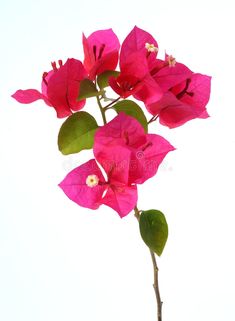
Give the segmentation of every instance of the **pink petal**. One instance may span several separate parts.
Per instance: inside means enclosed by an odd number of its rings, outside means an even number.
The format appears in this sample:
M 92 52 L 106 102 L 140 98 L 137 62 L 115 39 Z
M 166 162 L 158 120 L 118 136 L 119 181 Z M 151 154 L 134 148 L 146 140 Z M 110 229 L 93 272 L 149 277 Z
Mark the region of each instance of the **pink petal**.
M 102 151 L 104 147 L 112 147 L 117 145 L 124 146 L 129 146 L 133 147 L 138 146 L 146 141 L 145 132 L 143 128 L 137 120 L 132 117 L 125 114 L 125 113 L 121 112 L 112 120 L 107 124 L 101 127 L 96 131 L 94 147 L 94 152 L 95 156 Z
M 144 183 L 146 180 L 154 176 L 157 171 L 159 166 L 167 154 L 169 152 L 175 149 L 167 140 L 162 137 L 158 135 L 152 134 L 148 134 L 146 143 L 138 148 L 139 149 L 132 153 L 132 158 L 130 166 L 129 183 L 133 183 L 140 184 Z
M 147 61 L 145 56 L 144 56 L 139 52 L 131 53 L 125 61 L 125 64 L 121 65 L 121 72 L 119 77 L 115 78 L 111 77 L 109 80 L 109 84 L 114 91 L 122 97 L 125 98 L 131 95 L 133 95 L 141 89 L 144 85 L 149 86 L 148 81 L 151 77 L 149 74 L 149 69 Z M 156 89 L 157 85 L 158 86 L 152 78 L 152 86 L 154 85 Z
M 11 96 L 15 99 L 20 103 L 27 104 L 31 103 L 40 99 L 43 99 L 44 97 L 38 90 L 32 89 L 29 89 L 25 90 L 18 90 Z
M 94 159 L 89 161 L 71 171 L 59 185 L 64 192 L 68 197 L 70 199 L 79 205 L 88 208 L 93 209 L 97 209 L 101 204 L 102 196 L 107 187 L 105 184 L 105 180 L 99 167 Z M 96 175 L 99 180 L 99 184 L 93 187 L 89 187 L 86 183 L 87 177 L 90 175 Z
M 208 110 L 204 110 L 198 117 L 202 119 L 206 119 L 206 118 L 210 117 L 210 116 L 207 111 Z
M 47 97 L 47 89 L 48 83 L 51 77 L 55 72 L 56 71 L 52 70 L 50 71 L 46 73 L 45 72 L 46 76 L 43 75 L 43 79 L 41 85 L 42 94 L 46 97 Z
M 129 178 L 129 167 L 131 155 L 131 151 L 128 149 L 122 146 L 117 144 L 118 145 L 113 145 L 111 146 L 107 145 L 102 147 L 97 153 L 97 145 L 94 149 L 94 153 L 97 160 L 101 165 L 104 169 L 108 177 L 109 182 L 111 183 L 114 181 L 123 184 L 128 184 Z
M 108 70 L 115 70 L 118 60 L 118 51 L 117 51 L 106 54 L 104 57 L 101 57 L 98 62 L 94 63 L 96 64 L 91 69 L 89 73 L 89 75 L 91 79 L 95 79 L 95 76 L 100 74 Z
M 134 76 L 130 74 L 125 75 L 123 74 L 122 74 L 116 78 L 112 77 L 109 78 L 109 84 L 110 86 L 120 97 L 125 98 L 129 97 L 130 95 L 134 95 L 133 96 L 138 92 L 140 91 L 144 84 L 144 83 Z
M 160 101 L 151 105 L 147 106 L 148 111 L 155 115 L 159 114 L 160 123 L 163 125 L 167 126 L 170 128 L 174 128 L 182 125 L 186 122 L 193 119 L 198 117 L 199 115 L 196 109 L 192 106 L 188 104 L 186 104 L 176 98 L 171 92 L 167 92 Z
M 84 62 L 84 65 L 88 72 L 91 79 L 94 79 L 96 75 L 101 73 L 106 70 L 113 70 L 116 68 L 118 60 L 118 54 L 120 46 L 119 40 L 114 32 L 110 28 L 105 30 L 100 30 L 92 33 L 87 39 L 83 33 Z
M 133 52 L 125 59 L 125 63 L 124 63 L 120 66 L 121 68 L 121 74 L 119 75 L 131 75 L 135 77 L 140 80 L 144 79 L 145 76 L 149 74 L 149 70 L 147 61 L 145 57 L 142 54 L 138 52 Z
M 203 113 L 208 102 L 210 97 L 211 83 L 211 77 L 197 73 L 191 76 L 191 81 L 188 88 L 188 92 L 192 92 L 193 96 L 188 95 L 184 95 L 181 100 L 183 102 L 194 106 L 198 113 L 198 114 L 202 114 Z
M 141 89 L 136 92 L 133 96 L 137 99 L 142 101 L 147 105 L 148 105 L 160 100 L 162 96 L 162 90 L 156 81 L 149 75 L 147 75 L 143 80 Z
M 119 215 L 121 218 L 125 216 L 133 210 L 137 203 L 138 196 L 137 193 L 137 188 L 138 187 L 134 186 L 117 185 L 112 185 L 108 188 L 107 192 L 104 197 L 102 203 L 110 207 L 116 211 Z
M 153 53 L 149 54 L 145 47 L 146 42 L 147 43 L 152 44 L 156 47 L 158 47 L 158 45 L 156 41 L 152 36 L 152 35 L 145 31 L 135 26 L 131 32 L 128 35 L 124 41 L 121 48 L 120 57 L 120 64 L 121 66 L 126 63 L 126 62 L 129 58 L 130 55 L 136 52 L 140 52 L 143 56 L 147 58 L 147 56 L 155 59 L 157 53 Z
M 197 115 L 191 106 L 180 102 L 179 103 L 178 105 L 169 106 L 168 108 L 163 109 L 159 116 L 160 122 L 161 124 L 170 128 L 175 128 L 180 126 L 189 121 L 198 117 Z
M 79 92 L 80 81 L 86 77 L 86 72 L 82 64 L 79 60 L 73 59 L 68 59 L 67 62 L 56 71 L 54 73 L 50 78 L 48 82 L 47 95 L 49 100 L 55 109 L 59 118 L 62 118 L 70 115 L 72 110 L 79 110 L 85 105 L 85 100 L 77 101 L 77 99 Z
M 176 65 L 173 67 L 166 66 L 160 69 L 153 77 L 163 91 L 167 91 L 174 86 L 192 76 L 192 71 L 184 65 L 180 63 L 176 62 Z

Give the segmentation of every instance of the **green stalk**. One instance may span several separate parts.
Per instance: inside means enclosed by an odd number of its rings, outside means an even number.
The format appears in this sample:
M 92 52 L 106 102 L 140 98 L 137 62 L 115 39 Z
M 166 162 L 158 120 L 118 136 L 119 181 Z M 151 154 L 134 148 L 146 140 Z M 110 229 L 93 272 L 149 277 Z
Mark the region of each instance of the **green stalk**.
M 153 286 L 155 293 L 157 305 L 157 321 L 162 321 L 162 306 L 163 302 L 161 300 L 160 292 L 159 288 L 158 273 L 159 270 L 157 264 L 156 260 L 155 253 L 149 248 L 153 266 L 154 274 L 154 281 Z M 139 221 L 141 213 L 140 209 L 139 211 L 137 207 L 137 205 L 134 209 L 134 214 L 138 221 Z

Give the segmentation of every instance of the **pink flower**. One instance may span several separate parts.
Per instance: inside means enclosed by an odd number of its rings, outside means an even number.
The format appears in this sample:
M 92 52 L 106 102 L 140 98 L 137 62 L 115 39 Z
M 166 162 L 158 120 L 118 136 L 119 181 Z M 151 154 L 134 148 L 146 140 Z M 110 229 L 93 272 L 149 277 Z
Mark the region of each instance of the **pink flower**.
M 96 209 L 103 204 L 109 206 L 117 212 L 121 218 L 127 215 L 136 206 L 137 200 L 137 189 L 136 185 L 128 183 L 129 177 L 129 172 L 130 152 L 126 149 L 115 145 L 110 151 L 109 162 L 107 159 L 104 168 L 107 175 L 107 180 L 105 180 L 103 175 L 94 158 L 93 159 L 78 167 L 71 171 L 59 185 L 67 196 L 76 203 L 81 206 L 92 209 Z
M 206 110 L 206 106 L 209 100 L 210 94 L 211 77 L 202 74 L 186 72 L 185 75 L 185 79 L 182 81 L 181 75 L 178 77 L 181 81 L 177 83 L 177 79 L 174 75 L 171 80 L 167 80 L 167 75 L 165 78 L 165 84 L 164 84 L 166 91 L 163 96 L 162 99 L 152 104 L 147 105 L 148 111 L 153 115 L 158 115 L 161 124 L 169 127 L 170 128 L 174 128 L 182 125 L 188 121 L 197 118 L 206 118 L 209 116 Z M 170 85 L 173 86 L 167 90 Z
M 121 49 L 120 56 L 120 66 L 125 65 L 126 61 L 128 61 L 130 56 L 134 53 L 139 53 L 149 61 L 147 62 L 153 61 L 155 60 L 158 52 L 158 44 L 157 42 L 152 35 L 145 31 L 135 26 L 125 39 L 123 42 Z
M 160 164 L 169 151 L 173 151 L 174 147 L 170 145 L 170 143 L 161 136 L 153 134 L 145 134 L 144 130 L 140 123 L 132 117 L 128 116 L 123 113 L 121 113 L 107 124 L 97 130 L 95 137 L 94 150 L 94 154 L 104 168 L 110 163 L 112 156 L 111 151 L 114 146 L 119 146 L 126 149 L 130 152 L 129 179 L 129 184 L 141 184 L 155 175 Z
M 79 95 L 80 82 L 88 76 L 81 62 L 79 60 L 73 59 L 68 59 L 64 65 L 62 65 L 62 61 L 59 61 L 59 66 L 57 69 L 56 62 L 52 63 L 53 70 L 43 74 L 42 87 L 42 93 L 35 89 L 21 90 L 15 91 L 17 92 L 11 96 L 19 102 L 26 104 L 31 103 L 42 98 L 46 104 L 55 108 L 58 118 L 66 117 L 72 114 L 72 110 L 75 111 L 82 109 L 85 104 L 85 100 L 77 101 L 78 93 Z
M 89 76 L 91 80 L 95 79 L 96 75 L 98 75 L 107 70 L 115 70 L 118 62 L 118 56 L 120 45 L 119 41 L 112 29 L 108 29 L 104 30 L 100 30 L 92 33 L 87 39 L 83 33 L 84 62 L 84 65 L 88 72 Z
M 150 73 L 153 78 L 158 84 L 161 88 L 163 92 L 167 92 L 169 90 L 173 87 L 184 81 L 188 78 L 192 76 L 193 73 L 188 67 L 181 63 L 177 62 L 175 58 L 173 56 L 166 54 L 165 56 L 165 60 L 163 60 L 157 59 L 152 61 L 149 65 L 149 67 Z
M 140 53 L 137 52 L 132 54 L 126 59 L 125 64 L 121 65 L 120 69 L 121 69 L 120 75 L 116 78 L 111 76 L 109 79 L 109 84 L 116 93 L 123 98 L 126 98 L 132 95 L 137 99 L 142 101 L 146 104 L 150 104 L 158 100 L 162 97 L 162 90 L 150 74 L 149 71 L 147 59 Z
M 123 98 L 127 98 L 128 96 L 133 95 L 137 99 L 142 101 L 146 104 L 150 104 L 158 100 L 162 97 L 162 90 L 150 74 L 149 69 L 149 65 L 151 61 L 155 61 L 158 49 L 157 41 L 147 32 L 135 26 L 125 39 L 122 45 L 120 55 L 120 66 L 121 74 L 116 78 L 110 76 L 109 84 L 116 93 Z

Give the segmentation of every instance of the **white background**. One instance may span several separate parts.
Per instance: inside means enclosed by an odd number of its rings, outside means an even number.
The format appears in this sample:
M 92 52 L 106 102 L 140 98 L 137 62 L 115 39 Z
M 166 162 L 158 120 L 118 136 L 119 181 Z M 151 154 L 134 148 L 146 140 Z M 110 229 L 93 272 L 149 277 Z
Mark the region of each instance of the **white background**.
M 116 213 L 105 206 L 98 211 L 90 211 L 79 207 L 68 199 L 57 186 L 69 170 L 91 157 L 91 151 L 68 157 L 61 156 L 57 148 L 57 134 L 62 121 L 55 118 L 54 110 L 39 102 L 29 105 L 20 105 L 9 96 L 18 89 L 40 88 L 42 71 L 50 70 L 50 61 L 72 57 L 82 60 L 81 32 L 88 35 L 95 30 L 112 27 L 122 41 L 129 31 L 136 25 L 150 32 L 158 41 L 162 57 L 165 49 L 193 70 L 213 76 L 211 99 L 208 108 L 210 119 L 192 121 L 180 128 L 171 130 L 152 123 L 152 131 L 163 135 L 178 149 L 167 156 L 157 176 L 139 188 L 139 209 L 157 208 L 165 212 L 169 226 L 169 239 L 162 257 L 158 258 L 164 321 L 235 321 L 234 301 L 235 293 L 234 270 L 234 222 L 235 141 L 234 128 L 235 117 L 234 94 L 234 56 L 234 12 L 232 1 L 140 1 L 64 1 L 0 0 L 0 55 L 1 59 L 0 80 L 0 295 L 0 321 L 156 321 L 156 309 L 152 283 L 152 268 L 149 253 L 139 235 L 137 223 L 132 214 L 121 220 Z M 97 110 L 95 103 L 91 99 L 87 110 Z

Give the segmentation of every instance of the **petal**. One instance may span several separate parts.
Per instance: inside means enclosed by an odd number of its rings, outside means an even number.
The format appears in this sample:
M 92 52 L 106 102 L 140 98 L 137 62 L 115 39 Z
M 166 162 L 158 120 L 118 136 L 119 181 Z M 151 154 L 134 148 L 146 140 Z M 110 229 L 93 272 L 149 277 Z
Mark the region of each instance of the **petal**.
M 131 155 L 131 151 L 127 148 L 124 147 L 117 144 L 118 145 L 110 146 L 106 146 L 100 149 L 99 152 L 95 151 L 94 151 L 96 159 L 101 165 L 104 169 L 108 177 L 109 182 L 111 183 L 114 181 L 123 184 L 128 184 L 129 178 L 129 167 Z
M 175 149 L 168 141 L 159 135 L 153 134 L 147 134 L 147 140 L 146 144 L 142 145 L 135 153 L 132 153 L 132 158 L 130 166 L 129 183 L 133 183 L 142 184 L 148 179 L 154 176 L 157 171 L 159 166 L 167 154 L 169 152 Z
M 122 65 L 120 65 L 121 70 L 121 74 L 119 75 L 131 75 L 135 77 L 140 80 L 144 79 L 144 78 L 149 72 L 148 64 L 146 59 L 142 54 L 138 52 L 133 52 L 135 53 L 130 54 Z
M 197 73 L 191 76 L 191 81 L 188 88 L 188 92 L 192 92 L 193 96 L 188 95 L 184 95 L 181 100 L 181 101 L 190 105 L 193 105 L 197 110 L 198 114 L 202 114 L 208 102 L 210 97 L 211 83 L 211 77 Z
M 167 91 L 171 88 L 192 76 L 192 71 L 184 65 L 180 63 L 176 62 L 176 63 L 175 67 L 165 66 L 158 71 L 153 77 L 163 91 Z
M 45 77 L 43 74 L 43 77 L 41 85 L 42 94 L 46 97 L 47 97 L 47 90 L 48 82 L 51 77 L 55 72 L 56 71 L 52 70 L 50 71 L 46 73 L 45 72 Z
M 159 115 L 160 122 L 161 124 L 169 127 L 170 128 L 174 128 L 182 125 L 186 122 L 195 118 L 199 117 L 199 115 L 197 111 L 194 107 L 184 103 L 176 98 L 175 95 L 170 92 L 167 92 L 160 101 L 151 105 L 147 106 L 148 111 L 154 115 Z
M 159 116 L 160 122 L 161 124 L 170 128 L 175 128 L 181 126 L 187 122 L 198 117 L 198 116 L 193 109 L 192 106 L 179 102 L 178 105 L 174 105 L 170 106 L 167 108 L 163 109 Z
M 143 86 L 145 84 L 132 74 L 126 74 L 126 75 L 122 73 L 121 75 L 116 78 L 114 77 L 110 77 L 108 82 L 109 82 L 110 87 L 121 97 L 124 98 L 130 97 L 128 96 L 135 95 Z
M 146 141 L 144 128 L 136 119 L 121 112 L 113 119 L 107 124 L 99 128 L 96 132 L 95 137 L 94 150 L 95 156 L 105 147 L 112 146 L 116 146 L 116 145 L 133 147 L 138 146 L 142 144 Z
M 106 70 L 113 70 L 116 68 L 118 60 L 118 54 L 120 46 L 119 40 L 115 34 L 112 29 L 107 29 L 105 30 L 99 30 L 93 33 L 92 33 L 87 39 L 83 33 L 84 62 L 84 67 L 88 70 L 90 78 L 94 79 L 96 75 L 101 73 Z
M 137 193 L 137 187 L 135 186 L 115 185 L 112 185 L 108 188 L 107 192 L 104 197 L 102 202 L 103 204 L 108 206 L 115 210 L 119 215 L 122 218 L 128 214 L 133 210 L 137 203 L 138 196 Z
M 61 118 L 71 115 L 71 110 L 79 110 L 85 105 L 85 100 L 77 101 L 79 90 L 80 81 L 86 77 L 86 72 L 82 64 L 79 60 L 73 59 L 68 59 L 66 63 L 57 70 L 50 78 L 48 82 L 47 95 L 49 100 L 55 109 L 59 118 Z
M 202 119 L 206 119 L 206 118 L 210 117 L 210 116 L 207 111 L 208 110 L 204 110 L 198 117 Z
M 158 45 L 156 41 L 151 34 L 135 26 L 125 39 L 122 45 L 120 55 L 120 64 L 121 66 L 126 63 L 126 62 L 129 58 L 130 55 L 136 52 L 141 53 L 142 56 L 146 58 L 148 55 L 148 60 L 151 56 L 154 60 L 156 56 L 156 52 L 150 53 L 149 54 L 145 47 L 146 43 L 152 44 L 156 47 L 158 47 Z
M 143 101 L 146 105 L 148 105 L 160 100 L 162 96 L 163 95 L 162 90 L 156 81 L 149 75 L 147 75 L 144 79 L 142 83 L 143 84 L 142 88 L 133 95 L 136 99 Z
M 105 184 L 105 180 L 99 167 L 94 159 L 89 161 L 71 171 L 59 185 L 64 192 L 68 197 L 70 199 L 79 205 L 88 208 L 92 209 L 96 209 L 100 206 L 101 202 L 102 196 L 107 187 Z M 96 175 L 99 180 L 99 184 L 93 187 L 89 187 L 86 183 L 87 177 L 90 175 Z
M 121 65 L 121 73 L 117 78 L 113 78 L 109 79 L 109 84 L 114 91 L 122 97 L 125 98 L 137 92 L 143 85 L 143 81 L 149 73 L 148 64 L 146 58 L 142 54 L 138 52 L 133 52 L 135 53 L 130 54 L 126 60 L 125 59 L 125 64 Z
M 96 75 L 98 75 L 108 70 L 115 70 L 116 67 L 118 62 L 118 51 L 114 51 L 107 54 L 99 59 L 90 70 L 89 75 L 91 79 L 95 79 Z
M 10 97 L 12 97 L 18 101 L 20 103 L 27 104 L 31 103 L 40 99 L 44 99 L 44 97 L 38 90 L 32 89 L 28 89 L 26 90 L 18 90 Z

